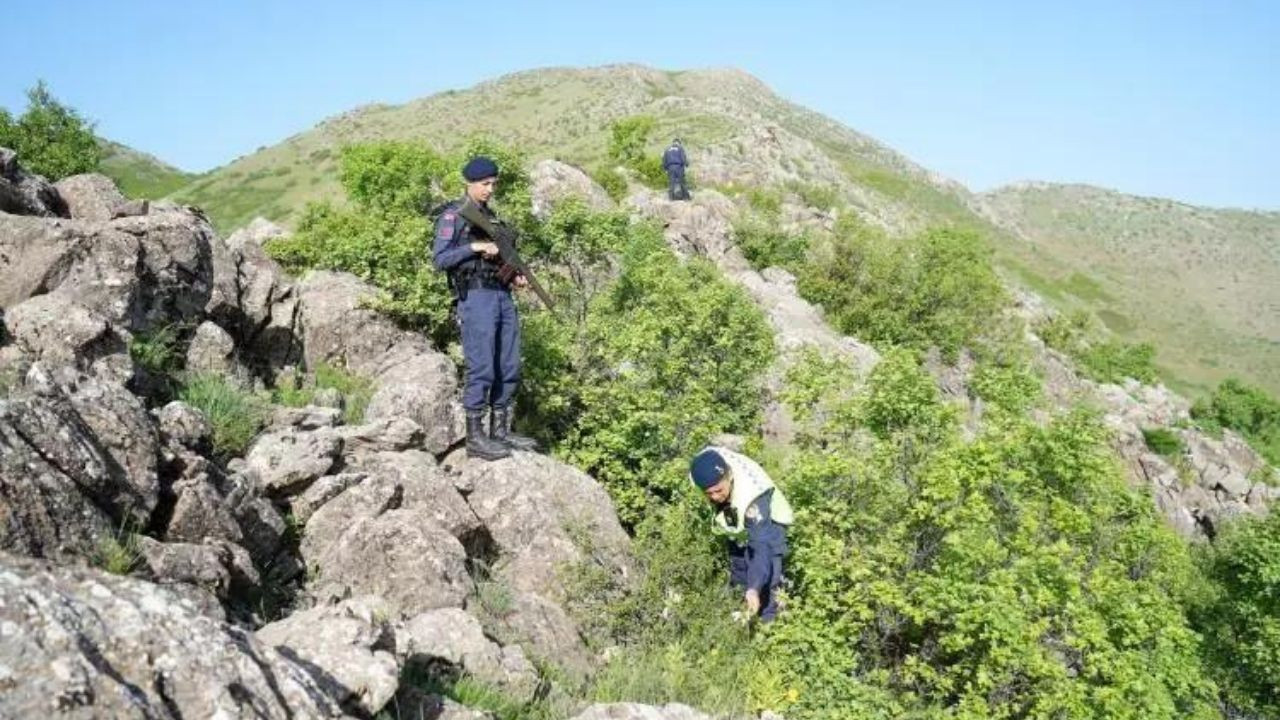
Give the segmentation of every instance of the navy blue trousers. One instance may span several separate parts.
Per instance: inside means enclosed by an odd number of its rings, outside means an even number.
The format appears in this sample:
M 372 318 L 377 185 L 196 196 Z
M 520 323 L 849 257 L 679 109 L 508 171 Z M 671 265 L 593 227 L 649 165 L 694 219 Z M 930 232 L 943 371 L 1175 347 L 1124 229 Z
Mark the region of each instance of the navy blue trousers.
M 462 345 L 465 363 L 465 375 L 462 399 L 466 410 L 480 410 L 490 406 L 506 409 L 512 401 L 520 380 L 520 330 L 518 314 L 510 291 L 479 288 L 467 291 L 466 299 L 458 302 L 458 314 L 461 325 Z

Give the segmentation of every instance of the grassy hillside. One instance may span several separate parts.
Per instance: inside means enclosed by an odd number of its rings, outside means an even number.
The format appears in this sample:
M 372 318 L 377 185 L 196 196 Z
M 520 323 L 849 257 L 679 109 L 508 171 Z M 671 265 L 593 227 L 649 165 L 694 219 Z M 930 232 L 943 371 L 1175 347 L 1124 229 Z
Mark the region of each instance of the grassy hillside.
M 192 182 L 196 175 L 184 172 L 167 164 L 152 156 L 114 142 L 102 140 L 104 155 L 100 168 L 102 173 L 112 178 L 126 195 L 132 198 L 161 198 Z
M 1112 332 L 1132 341 L 1150 341 L 1159 348 L 1159 364 L 1170 375 L 1201 390 L 1231 375 L 1250 379 L 1280 393 L 1280 214 L 1201 208 L 1162 199 L 1137 197 L 1092 187 L 1075 185 L 1025 184 L 996 190 L 981 197 L 988 216 L 1026 240 L 1026 248 L 1055 258 L 1062 267 L 1037 289 L 1059 304 L 1091 308 Z
M 455 150 L 471 133 L 483 134 L 528 151 L 534 159 L 552 157 L 591 169 L 605 161 L 610 122 L 643 113 L 656 119 L 650 150 L 656 155 L 672 135 L 684 138 L 690 151 L 693 181 L 700 186 L 776 188 L 817 187 L 831 192 L 866 222 L 902 235 L 938 225 L 975 229 L 992 242 L 1003 273 L 1060 305 L 1089 308 L 1123 338 L 1149 340 L 1158 345 L 1160 365 L 1183 390 L 1201 389 L 1232 373 L 1280 392 L 1277 279 L 1277 216 L 1204 209 L 1085 188 L 1044 186 L 1006 190 L 982 196 L 921 167 L 876 140 L 779 97 L 752 76 L 732 69 L 669 72 L 630 64 L 582 69 L 553 68 L 523 72 L 396 106 L 374 105 L 357 108 L 195 179 L 173 194 L 174 199 L 204 207 L 224 233 L 259 215 L 289 225 L 309 200 L 343 201 L 338 182 L 338 149 L 349 143 L 380 139 L 418 140 L 442 151 Z

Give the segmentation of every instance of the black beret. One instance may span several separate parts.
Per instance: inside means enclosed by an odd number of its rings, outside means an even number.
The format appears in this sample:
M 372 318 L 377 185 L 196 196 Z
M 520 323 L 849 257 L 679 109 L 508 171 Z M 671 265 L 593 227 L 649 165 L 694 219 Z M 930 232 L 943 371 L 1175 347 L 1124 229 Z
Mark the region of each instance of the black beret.
M 470 159 L 462 169 L 462 176 L 469 182 L 475 182 L 498 175 L 498 167 L 494 161 L 487 157 L 481 156 L 477 156 Z

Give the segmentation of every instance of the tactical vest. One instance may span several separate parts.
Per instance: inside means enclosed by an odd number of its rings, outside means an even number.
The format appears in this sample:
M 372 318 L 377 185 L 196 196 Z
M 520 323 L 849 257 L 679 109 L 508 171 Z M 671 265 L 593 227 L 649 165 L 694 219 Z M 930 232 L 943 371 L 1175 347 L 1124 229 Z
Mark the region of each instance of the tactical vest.
M 772 521 L 787 526 L 792 525 L 794 518 L 792 508 L 780 489 L 775 485 L 763 468 L 750 458 L 722 447 L 711 446 L 725 460 L 732 475 L 732 486 L 728 504 L 733 516 L 723 510 L 717 512 L 713 519 L 713 533 L 739 538 L 745 537 L 746 531 L 745 524 L 747 511 L 753 502 L 768 491 L 773 490 L 770 516 Z

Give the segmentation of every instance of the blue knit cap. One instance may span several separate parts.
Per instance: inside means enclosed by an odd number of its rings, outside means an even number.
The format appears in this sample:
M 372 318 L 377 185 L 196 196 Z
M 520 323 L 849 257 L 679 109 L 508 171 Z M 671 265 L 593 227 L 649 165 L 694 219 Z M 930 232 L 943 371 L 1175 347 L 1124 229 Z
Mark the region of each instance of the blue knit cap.
M 497 176 L 499 171 L 496 163 L 488 157 L 482 156 L 477 156 L 470 159 L 462 169 L 462 176 L 469 182 L 476 182 L 488 178 Z
M 697 454 L 690 463 L 690 477 L 694 484 L 704 491 L 717 484 L 728 470 L 728 465 L 724 458 L 714 449 L 706 448 Z

